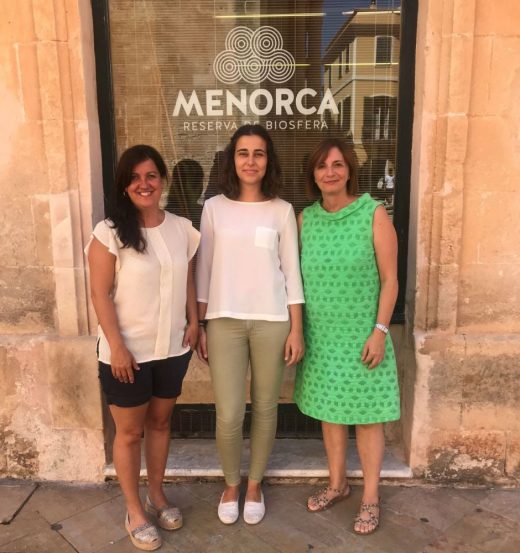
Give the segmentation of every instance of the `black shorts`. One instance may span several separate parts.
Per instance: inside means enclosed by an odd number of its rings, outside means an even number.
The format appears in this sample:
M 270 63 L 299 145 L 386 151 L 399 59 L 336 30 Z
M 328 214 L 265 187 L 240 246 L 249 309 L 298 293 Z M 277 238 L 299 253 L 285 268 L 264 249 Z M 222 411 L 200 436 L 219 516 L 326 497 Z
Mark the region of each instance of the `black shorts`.
M 113 377 L 111 366 L 100 361 L 98 362 L 99 370 L 99 378 L 108 404 L 113 404 L 120 407 L 134 407 L 148 402 L 154 396 L 160 398 L 177 398 L 181 393 L 183 380 L 186 374 L 192 354 L 191 350 L 180 356 L 176 356 L 165 359 L 139 363 L 140 370 L 134 370 L 134 383 L 123 383 Z

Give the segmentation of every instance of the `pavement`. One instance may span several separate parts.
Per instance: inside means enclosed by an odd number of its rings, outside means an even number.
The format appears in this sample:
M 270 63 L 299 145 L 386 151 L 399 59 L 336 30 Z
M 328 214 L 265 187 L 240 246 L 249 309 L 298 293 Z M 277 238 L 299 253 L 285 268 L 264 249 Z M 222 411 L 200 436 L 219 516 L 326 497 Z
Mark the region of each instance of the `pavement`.
M 267 481 L 264 485 L 267 513 L 263 521 L 255 526 L 249 526 L 240 519 L 235 525 L 225 526 L 217 519 L 216 508 L 223 486 L 221 481 L 206 482 L 190 480 L 166 485 L 166 494 L 170 500 L 183 510 L 184 528 L 173 532 L 161 531 L 164 546 L 158 551 L 176 553 L 275 553 L 427 553 L 442 552 L 465 553 L 520 553 L 520 489 L 469 489 L 449 487 L 434 487 L 423 484 L 385 482 L 381 489 L 382 511 L 380 528 L 371 536 L 356 536 L 351 527 L 361 498 L 361 487 L 355 484 L 350 498 L 321 513 L 307 513 L 305 506 L 307 496 L 316 489 L 316 484 Z M 124 501 L 118 484 L 114 482 L 96 486 L 85 486 L 0 480 L 0 553 L 136 553 L 123 526 L 125 511 Z

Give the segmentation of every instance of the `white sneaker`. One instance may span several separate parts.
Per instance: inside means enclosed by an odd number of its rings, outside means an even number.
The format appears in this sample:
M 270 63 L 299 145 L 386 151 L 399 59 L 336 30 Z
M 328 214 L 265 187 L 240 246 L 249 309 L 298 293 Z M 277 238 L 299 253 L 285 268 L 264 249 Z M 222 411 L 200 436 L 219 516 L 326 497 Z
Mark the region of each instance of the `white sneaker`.
M 223 502 L 223 493 L 218 507 L 218 516 L 221 522 L 225 524 L 231 524 L 235 523 L 238 519 L 239 515 L 239 510 L 238 499 L 235 501 Z
M 257 524 L 264 518 L 265 512 L 265 505 L 263 493 L 261 492 L 261 502 L 247 501 L 244 504 L 244 508 L 243 517 L 245 522 L 252 525 Z

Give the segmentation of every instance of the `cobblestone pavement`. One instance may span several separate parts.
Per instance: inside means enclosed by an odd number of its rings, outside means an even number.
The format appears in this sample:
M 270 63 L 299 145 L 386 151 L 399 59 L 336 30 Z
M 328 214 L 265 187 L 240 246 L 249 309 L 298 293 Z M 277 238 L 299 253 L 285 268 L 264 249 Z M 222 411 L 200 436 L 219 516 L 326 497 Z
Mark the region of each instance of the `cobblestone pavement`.
M 305 507 L 306 497 L 317 488 L 308 484 L 264 484 L 267 512 L 265 519 L 256 526 L 249 526 L 241 520 L 230 526 L 221 525 L 216 515 L 216 508 L 222 489 L 222 483 L 186 482 L 167 486 L 167 496 L 184 511 L 184 528 L 174 532 L 161 531 L 163 541 L 162 552 L 203 553 L 269 553 L 273 552 L 294 553 L 432 553 L 436 552 L 477 553 L 520 553 L 520 490 L 442 488 L 425 486 L 386 485 L 381 487 L 382 515 L 380 529 L 371 536 L 356 536 L 352 530 L 353 519 L 360 501 L 361 488 L 355 485 L 351 498 L 322 513 L 309 514 Z M 120 489 L 117 484 L 85 487 L 42 483 L 38 485 L 9 481 L 0 481 L 0 542 L 0 553 L 94 553 L 109 553 L 136 552 L 123 527 L 125 509 Z

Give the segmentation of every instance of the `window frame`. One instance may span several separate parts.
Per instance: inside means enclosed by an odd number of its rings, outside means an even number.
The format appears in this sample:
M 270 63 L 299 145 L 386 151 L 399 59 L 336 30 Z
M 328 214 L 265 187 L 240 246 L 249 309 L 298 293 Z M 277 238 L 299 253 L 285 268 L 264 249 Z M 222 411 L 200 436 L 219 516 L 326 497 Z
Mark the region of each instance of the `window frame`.
M 394 37 L 391 35 L 377 35 L 373 38 L 375 39 L 374 50 L 374 62 L 376 66 L 381 65 L 391 65 L 393 60 L 393 41 Z M 390 44 L 388 49 L 389 55 L 389 60 L 380 62 L 378 60 L 378 50 L 379 52 L 378 46 L 380 39 L 389 39 Z

